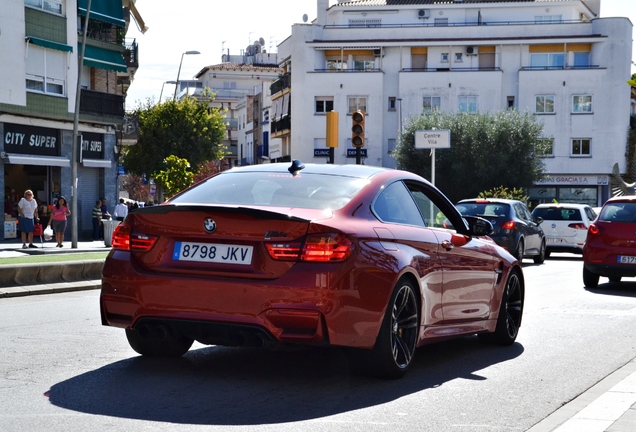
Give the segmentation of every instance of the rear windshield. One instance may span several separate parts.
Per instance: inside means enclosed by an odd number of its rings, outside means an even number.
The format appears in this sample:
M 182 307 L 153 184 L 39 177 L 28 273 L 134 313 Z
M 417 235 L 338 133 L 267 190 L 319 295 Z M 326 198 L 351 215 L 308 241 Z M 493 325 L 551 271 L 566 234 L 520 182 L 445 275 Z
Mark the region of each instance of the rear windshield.
M 618 222 L 636 222 L 636 203 L 626 202 L 617 202 L 613 203 L 609 203 L 604 206 L 599 216 L 599 220 L 603 221 Z
M 506 218 L 510 213 L 510 208 L 509 204 L 503 203 L 459 203 L 456 207 L 463 216 L 497 217 Z
M 579 209 L 572 209 L 552 207 L 550 208 L 538 208 L 540 207 L 534 209 L 533 214 L 534 217 L 540 217 L 545 220 L 562 221 L 582 221 L 581 213 Z
M 251 205 L 257 205 L 314 209 L 339 209 L 345 205 L 367 184 L 369 180 L 359 178 L 318 174 L 301 174 L 294 176 L 285 173 L 241 172 L 227 172 L 211 178 L 204 182 L 170 200 L 173 203 L 212 204 Z

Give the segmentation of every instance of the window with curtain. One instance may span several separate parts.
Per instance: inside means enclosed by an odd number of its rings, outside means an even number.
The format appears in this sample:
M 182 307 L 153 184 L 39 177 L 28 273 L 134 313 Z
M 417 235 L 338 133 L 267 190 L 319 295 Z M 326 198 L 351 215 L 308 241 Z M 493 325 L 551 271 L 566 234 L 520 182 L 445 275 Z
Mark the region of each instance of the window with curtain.
M 592 95 L 573 95 L 573 100 L 572 113 L 592 113 Z

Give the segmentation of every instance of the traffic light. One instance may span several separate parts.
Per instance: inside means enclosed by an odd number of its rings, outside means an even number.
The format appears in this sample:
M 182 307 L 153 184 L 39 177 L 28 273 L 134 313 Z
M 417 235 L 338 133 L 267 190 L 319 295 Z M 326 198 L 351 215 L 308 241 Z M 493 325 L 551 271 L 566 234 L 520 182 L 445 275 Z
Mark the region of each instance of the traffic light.
M 365 115 L 363 111 L 357 110 L 352 115 L 352 137 L 351 142 L 353 147 L 359 148 L 364 147 L 364 137 Z
M 334 148 L 338 147 L 338 119 L 339 117 L 338 112 L 332 111 L 326 113 L 326 147 L 330 148 Z

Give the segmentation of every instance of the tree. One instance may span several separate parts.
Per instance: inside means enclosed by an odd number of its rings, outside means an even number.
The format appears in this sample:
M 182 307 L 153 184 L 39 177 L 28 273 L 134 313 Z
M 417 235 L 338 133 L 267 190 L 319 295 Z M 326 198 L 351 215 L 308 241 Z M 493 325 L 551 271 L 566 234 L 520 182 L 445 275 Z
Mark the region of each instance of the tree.
M 524 202 L 526 202 L 529 198 L 525 193 L 523 189 L 519 188 L 508 189 L 507 187 L 500 186 L 489 190 L 480 192 L 478 195 L 478 198 L 493 198 L 512 199 Z
M 162 188 L 164 193 L 169 197 L 170 197 L 190 186 L 192 184 L 194 176 L 190 169 L 190 165 L 187 160 L 173 155 L 166 157 L 164 164 L 164 168 L 160 171 L 153 173 L 153 176 Z
M 123 177 L 122 184 L 122 188 L 128 192 L 130 199 L 137 201 L 145 201 L 148 199 L 149 189 L 147 184 L 144 184 L 143 177 L 132 174 L 128 174 Z
M 208 103 L 212 97 L 205 97 L 203 102 L 189 96 L 178 100 L 171 100 L 155 104 L 152 100 L 148 100 L 135 111 L 139 121 L 139 138 L 136 145 L 127 147 L 122 156 L 122 163 L 128 172 L 138 175 L 150 175 L 163 169 L 164 160 L 171 155 L 186 159 L 194 166 L 209 160 L 221 160 L 225 155 L 227 147 L 220 145 L 225 135 L 224 113 L 219 108 L 209 108 Z
M 542 125 L 538 123 L 533 115 L 512 110 L 489 114 L 447 113 L 436 111 L 409 118 L 393 154 L 400 168 L 413 172 L 430 179 L 431 151 L 427 149 L 415 149 L 415 130 L 450 129 L 451 145 L 450 149 L 436 149 L 436 185 L 454 202 L 464 198 L 475 198 L 480 192 L 498 187 L 515 188 L 527 188 L 543 177 L 543 163 L 541 157 L 547 144 L 540 140 Z

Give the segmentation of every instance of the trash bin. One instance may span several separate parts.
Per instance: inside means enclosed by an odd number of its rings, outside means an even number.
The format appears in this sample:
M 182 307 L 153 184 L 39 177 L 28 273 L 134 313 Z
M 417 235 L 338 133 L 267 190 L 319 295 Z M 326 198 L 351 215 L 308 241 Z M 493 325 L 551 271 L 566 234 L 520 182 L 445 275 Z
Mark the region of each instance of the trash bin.
M 104 231 L 104 240 L 105 246 L 110 247 L 112 246 L 112 237 L 114 230 L 114 229 L 120 222 L 121 221 L 113 220 L 102 220 Z

